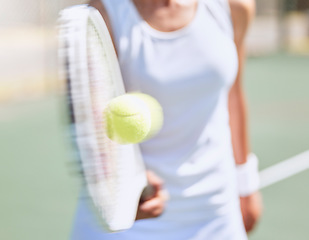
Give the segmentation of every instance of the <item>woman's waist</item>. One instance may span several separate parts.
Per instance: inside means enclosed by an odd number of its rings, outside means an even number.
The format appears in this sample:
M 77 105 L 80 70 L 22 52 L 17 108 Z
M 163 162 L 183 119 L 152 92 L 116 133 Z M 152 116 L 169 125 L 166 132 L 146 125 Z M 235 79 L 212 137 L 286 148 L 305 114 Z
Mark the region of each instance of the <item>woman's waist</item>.
M 231 208 L 239 207 L 239 201 L 235 187 L 231 184 L 227 184 L 224 188 L 208 191 L 203 192 L 201 191 L 194 194 L 186 195 L 185 191 L 178 195 L 174 192 L 170 193 L 170 197 L 166 205 L 165 214 L 164 212 L 163 218 L 167 219 L 169 218 L 174 219 L 178 219 L 177 215 L 178 216 L 183 218 L 185 216 L 186 221 L 190 220 L 192 221 L 196 220 L 209 219 L 227 214 L 227 212 L 231 211 Z
M 206 155 L 204 159 L 189 159 L 185 162 L 177 166 L 167 163 L 158 167 L 158 164 L 153 166 L 148 164 L 147 167 L 154 171 L 163 180 L 165 189 L 166 189 L 170 196 L 169 201 L 170 209 L 187 209 L 189 213 L 192 207 L 198 206 L 202 207 L 205 211 L 223 208 L 231 199 L 235 198 L 237 190 L 236 187 L 236 176 L 234 160 L 232 154 L 232 153 L 221 151 L 216 156 L 207 155 L 213 159 L 207 159 Z

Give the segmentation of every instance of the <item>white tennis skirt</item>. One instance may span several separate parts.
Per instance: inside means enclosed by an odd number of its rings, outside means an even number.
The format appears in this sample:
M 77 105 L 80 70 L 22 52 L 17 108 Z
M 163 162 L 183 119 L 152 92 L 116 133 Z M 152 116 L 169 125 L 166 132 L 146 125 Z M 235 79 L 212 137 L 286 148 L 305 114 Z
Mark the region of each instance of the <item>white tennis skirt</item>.
M 78 208 L 75 218 L 71 235 L 71 240 L 153 240 L 247 240 L 247 236 L 244 228 L 239 205 L 239 201 L 229 205 L 229 207 L 222 213 L 217 215 L 205 213 L 206 218 L 194 220 L 186 218 L 186 213 L 183 217 L 172 220 L 165 218 L 164 214 L 159 218 L 136 221 L 132 229 L 117 233 L 105 233 L 102 228 L 96 220 L 96 216 L 91 211 L 85 199 L 79 199 Z

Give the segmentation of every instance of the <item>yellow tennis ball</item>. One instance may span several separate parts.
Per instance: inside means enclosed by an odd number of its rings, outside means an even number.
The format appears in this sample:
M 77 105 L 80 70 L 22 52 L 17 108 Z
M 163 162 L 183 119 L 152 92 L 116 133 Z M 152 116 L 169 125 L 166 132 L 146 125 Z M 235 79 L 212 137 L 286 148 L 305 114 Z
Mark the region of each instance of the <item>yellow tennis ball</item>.
M 105 111 L 106 126 L 107 134 L 110 139 L 122 144 L 137 143 L 143 141 L 150 131 L 151 127 L 151 114 L 149 109 L 147 105 L 143 100 L 138 97 L 131 94 L 127 94 L 119 96 L 113 99 L 109 102 Z
M 129 93 L 115 98 L 110 101 L 104 113 L 105 115 L 107 136 L 112 140 L 122 144 L 137 143 L 147 140 L 157 134 L 163 124 L 163 111 L 158 101 L 149 95 L 141 93 Z
M 145 138 L 144 141 L 149 139 L 155 135 L 161 130 L 163 123 L 163 111 L 161 106 L 159 102 L 153 97 L 149 95 L 142 93 L 131 93 L 132 95 L 137 97 L 144 101 L 147 105 L 148 108 L 150 112 L 151 118 L 151 126 L 149 132 Z

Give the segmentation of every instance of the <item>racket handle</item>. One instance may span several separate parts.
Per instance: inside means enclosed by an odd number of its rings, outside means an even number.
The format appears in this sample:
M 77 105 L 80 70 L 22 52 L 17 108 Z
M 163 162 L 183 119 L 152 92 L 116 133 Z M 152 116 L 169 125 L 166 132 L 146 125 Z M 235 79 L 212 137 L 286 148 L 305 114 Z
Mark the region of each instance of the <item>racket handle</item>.
M 140 201 L 141 203 L 146 201 L 154 197 L 154 196 L 156 192 L 155 187 L 149 184 L 144 188 L 144 189 L 141 195 Z

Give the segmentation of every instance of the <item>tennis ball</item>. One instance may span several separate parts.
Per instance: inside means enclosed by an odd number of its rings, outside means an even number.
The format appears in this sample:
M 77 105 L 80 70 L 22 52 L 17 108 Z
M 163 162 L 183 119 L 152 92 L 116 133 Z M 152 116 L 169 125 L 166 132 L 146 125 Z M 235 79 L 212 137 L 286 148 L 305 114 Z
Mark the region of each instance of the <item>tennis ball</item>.
M 146 104 L 150 112 L 151 120 L 151 126 L 149 132 L 145 138 L 144 141 L 149 139 L 155 135 L 161 130 L 163 123 L 163 111 L 161 106 L 157 100 L 151 96 L 143 93 L 131 93 L 132 95 L 137 97 L 144 101 Z
M 154 98 L 146 94 L 138 93 L 131 93 L 122 95 L 111 100 L 108 104 L 104 112 L 106 123 L 106 131 L 108 138 L 121 144 L 138 143 L 147 140 L 153 136 L 161 129 L 163 122 L 163 115 L 161 106 Z
M 112 140 L 122 144 L 137 143 L 142 141 L 149 133 L 151 126 L 151 114 L 145 102 L 139 98 L 133 95 L 129 94 L 125 94 L 120 96 L 113 99 L 109 102 L 105 111 L 106 127 L 107 136 Z

